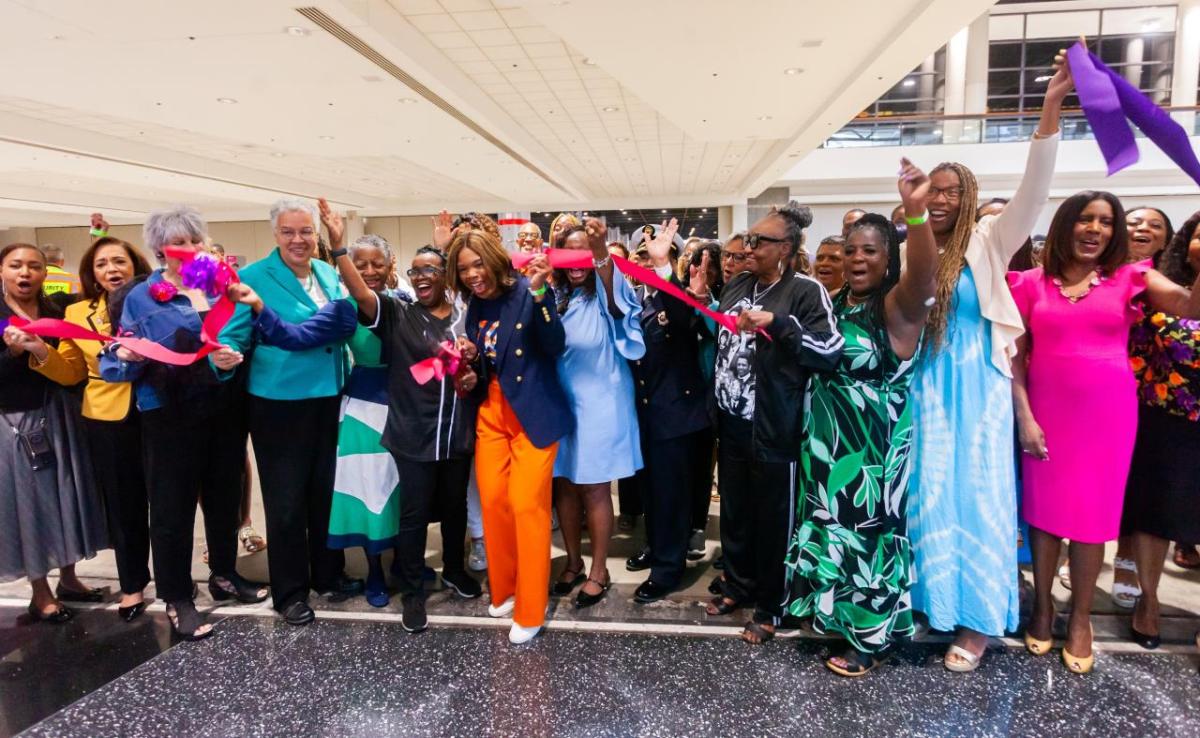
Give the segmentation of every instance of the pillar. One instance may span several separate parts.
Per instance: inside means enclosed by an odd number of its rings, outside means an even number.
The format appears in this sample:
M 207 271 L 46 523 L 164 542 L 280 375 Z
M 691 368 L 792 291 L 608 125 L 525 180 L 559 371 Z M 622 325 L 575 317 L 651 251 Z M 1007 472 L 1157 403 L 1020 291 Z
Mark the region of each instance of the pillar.
M 1197 104 L 1197 89 L 1200 72 L 1200 0 L 1180 0 L 1177 7 L 1176 35 L 1174 45 L 1173 76 L 1171 102 L 1172 106 L 1193 106 Z M 1173 118 L 1182 125 L 1191 136 L 1194 132 L 1195 111 L 1173 112 Z

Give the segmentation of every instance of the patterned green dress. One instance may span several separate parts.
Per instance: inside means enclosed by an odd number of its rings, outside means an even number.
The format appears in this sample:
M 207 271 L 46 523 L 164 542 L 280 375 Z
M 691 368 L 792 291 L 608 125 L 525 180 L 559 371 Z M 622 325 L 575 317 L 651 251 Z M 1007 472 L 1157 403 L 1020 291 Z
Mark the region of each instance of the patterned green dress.
M 801 458 L 802 481 L 798 506 L 799 525 L 790 544 L 786 562 L 790 597 L 788 613 L 800 617 L 811 617 L 817 632 L 841 634 L 859 652 L 876 653 L 886 649 L 896 637 L 911 636 L 913 625 L 910 597 L 912 555 L 906 529 L 909 459 L 913 441 L 912 414 L 909 403 L 909 387 L 914 375 L 914 361 L 897 358 L 883 330 L 876 330 L 865 305 L 847 306 L 843 296 L 834 304 L 845 347 L 836 371 L 814 375 L 807 395 Z

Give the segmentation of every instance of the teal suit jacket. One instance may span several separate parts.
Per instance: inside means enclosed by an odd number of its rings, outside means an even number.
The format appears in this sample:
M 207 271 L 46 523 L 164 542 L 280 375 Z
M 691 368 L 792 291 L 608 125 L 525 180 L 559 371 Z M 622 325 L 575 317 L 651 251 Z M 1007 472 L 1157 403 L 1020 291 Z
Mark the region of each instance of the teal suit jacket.
M 220 334 L 218 340 L 243 354 L 254 348 L 249 363 L 247 390 L 252 395 L 271 400 L 302 400 L 340 395 L 351 366 L 349 353 L 344 340 L 310 349 L 291 351 L 257 341 L 254 316 L 248 305 L 238 305 L 236 312 Z M 239 271 L 240 279 L 254 289 L 262 299 L 284 321 L 299 325 L 319 312 L 317 306 L 305 291 L 296 276 L 283 261 L 277 249 L 268 256 Z M 314 259 L 312 265 L 314 276 L 330 302 L 346 297 L 335 269 L 327 264 Z M 233 373 L 220 373 L 224 378 Z

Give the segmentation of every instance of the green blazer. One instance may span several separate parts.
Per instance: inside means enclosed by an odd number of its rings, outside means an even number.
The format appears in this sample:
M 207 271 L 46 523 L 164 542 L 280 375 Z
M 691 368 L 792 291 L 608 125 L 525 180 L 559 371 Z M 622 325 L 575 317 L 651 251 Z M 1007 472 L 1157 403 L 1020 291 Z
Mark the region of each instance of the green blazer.
M 291 351 L 258 342 L 253 313 L 248 305 L 238 305 L 234 315 L 219 335 L 218 341 L 244 354 L 253 349 L 249 364 L 247 390 L 251 395 L 271 400 L 299 400 L 336 396 L 340 394 L 351 367 L 349 353 L 344 339 L 306 350 Z M 318 309 L 295 275 L 283 261 L 277 249 L 268 256 L 239 271 L 240 279 L 254 289 L 262 299 L 284 321 L 299 325 L 316 314 Z M 347 298 L 335 269 L 327 264 L 314 259 L 312 265 L 314 275 L 329 301 Z M 233 372 L 218 372 L 225 379 Z

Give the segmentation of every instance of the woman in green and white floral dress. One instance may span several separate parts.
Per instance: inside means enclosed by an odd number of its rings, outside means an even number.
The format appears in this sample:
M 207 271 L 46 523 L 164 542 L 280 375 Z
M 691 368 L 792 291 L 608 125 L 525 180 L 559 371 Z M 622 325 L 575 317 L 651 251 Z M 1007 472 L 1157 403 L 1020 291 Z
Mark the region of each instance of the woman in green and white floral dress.
M 906 269 L 901 276 L 898 236 L 888 217 L 867 214 L 854 225 L 847 240 L 844 265 L 846 284 L 834 300 L 839 329 L 846 342 L 836 370 L 814 375 L 806 401 L 798 527 L 789 546 L 787 562 L 791 600 L 787 609 L 792 615 L 810 619 L 818 632 L 839 634 L 849 643 L 846 651 L 825 661 L 830 669 L 845 676 L 863 676 L 881 663 L 894 639 L 911 634 L 913 626 L 909 593 L 912 558 L 906 531 L 907 490 L 913 426 L 908 394 L 923 327 L 936 290 L 937 251 L 926 210 L 930 184 L 926 174 L 904 159 L 898 185 L 909 224 Z

